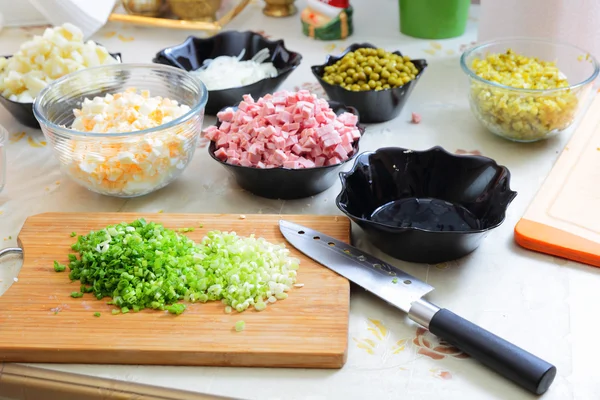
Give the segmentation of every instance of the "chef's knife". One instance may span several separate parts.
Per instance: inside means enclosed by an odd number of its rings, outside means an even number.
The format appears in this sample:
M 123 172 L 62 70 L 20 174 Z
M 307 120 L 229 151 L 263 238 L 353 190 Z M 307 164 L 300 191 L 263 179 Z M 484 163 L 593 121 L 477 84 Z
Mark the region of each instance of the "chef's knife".
M 532 354 L 468 321 L 446 309 L 440 308 L 422 298 L 434 288 L 397 268 L 354 247 L 312 229 L 288 221 L 280 220 L 280 230 L 289 243 L 309 257 L 407 313 L 410 319 L 426 328 L 431 332 L 497 372 L 535 394 L 541 394 L 547 391 L 556 376 L 556 367 Z

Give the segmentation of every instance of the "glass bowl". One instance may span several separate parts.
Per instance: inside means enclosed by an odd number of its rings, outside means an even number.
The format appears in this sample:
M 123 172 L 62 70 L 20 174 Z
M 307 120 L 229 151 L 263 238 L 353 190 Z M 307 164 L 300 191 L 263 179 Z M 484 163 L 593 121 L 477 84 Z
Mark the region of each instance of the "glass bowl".
M 597 61 L 591 54 L 573 45 L 541 39 L 514 38 L 497 40 L 483 43 L 464 52 L 461 57 L 461 66 L 469 79 L 469 96 L 470 108 L 477 119 L 492 133 L 516 142 L 533 142 L 549 138 L 566 130 L 577 120 L 585 106 L 595 80 L 598 75 L 599 69 Z M 570 86 L 564 88 L 548 89 L 526 89 L 507 86 L 481 78 L 471 67 L 475 58 L 483 59 L 490 54 L 505 53 L 509 48 L 517 54 L 537 58 L 543 61 L 554 61 L 561 72 L 568 79 Z
M 35 100 L 34 115 L 39 122 L 44 135 L 50 144 L 63 172 L 79 184 L 94 192 L 115 197 L 135 197 L 147 194 L 168 185 L 184 171 L 194 154 L 202 126 L 208 94 L 204 84 L 183 70 L 169 66 L 153 64 L 116 64 L 85 69 L 68 75 L 52 83 L 42 90 Z M 99 133 L 81 132 L 67 128 L 74 122 L 73 109 L 80 108 L 84 99 L 124 91 L 128 88 L 150 91 L 150 97 L 161 96 L 189 106 L 190 111 L 176 119 L 157 127 L 124 133 Z

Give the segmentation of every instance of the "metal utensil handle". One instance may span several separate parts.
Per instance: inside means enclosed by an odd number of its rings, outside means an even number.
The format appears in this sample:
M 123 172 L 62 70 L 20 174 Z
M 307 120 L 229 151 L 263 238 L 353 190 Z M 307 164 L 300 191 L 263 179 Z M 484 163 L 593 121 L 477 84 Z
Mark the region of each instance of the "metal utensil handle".
M 22 255 L 23 254 L 23 250 L 20 248 L 6 248 L 1 250 L 0 251 L 0 259 L 4 256 L 6 256 L 12 254 L 18 254 Z
M 430 332 L 456 347 L 496 372 L 509 379 L 526 389 L 536 394 L 542 394 L 547 391 L 554 379 L 557 371 L 555 366 L 457 315 L 446 309 L 440 309 L 436 306 L 423 300 L 419 300 L 413 317 L 413 309 L 409 315 L 414 321 L 429 328 Z

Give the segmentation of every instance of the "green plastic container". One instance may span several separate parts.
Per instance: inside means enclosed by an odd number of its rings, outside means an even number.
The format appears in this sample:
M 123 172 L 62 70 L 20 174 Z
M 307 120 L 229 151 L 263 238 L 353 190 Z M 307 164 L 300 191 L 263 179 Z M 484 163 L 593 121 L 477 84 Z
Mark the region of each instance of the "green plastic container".
M 400 16 L 400 30 L 403 34 L 414 37 L 428 39 L 443 39 L 461 36 L 465 31 L 469 13 L 470 0 L 399 0 Z

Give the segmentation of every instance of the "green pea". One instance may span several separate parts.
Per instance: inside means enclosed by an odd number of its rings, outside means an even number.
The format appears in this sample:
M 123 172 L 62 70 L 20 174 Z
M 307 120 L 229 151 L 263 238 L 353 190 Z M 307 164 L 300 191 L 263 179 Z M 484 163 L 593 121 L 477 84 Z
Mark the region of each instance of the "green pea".
M 381 77 L 387 79 L 389 78 L 391 74 L 390 73 L 387 69 L 384 69 L 381 73 Z
M 363 69 L 365 70 L 363 70 L 366 75 L 370 75 L 373 71 L 373 69 L 369 66 L 368 66 Z
M 380 79 L 380 75 L 378 73 L 374 72 L 375 73 L 370 74 L 370 79 L 375 80 L 373 81 L 378 81 Z
M 348 84 L 353 84 L 354 81 L 353 80 L 351 77 L 346 77 L 345 79 L 345 83 Z
M 377 82 L 373 80 L 369 80 L 368 84 L 371 89 L 375 89 L 377 86 Z
M 360 85 L 361 90 L 366 91 L 370 90 L 370 86 L 367 84 L 365 83 Z

